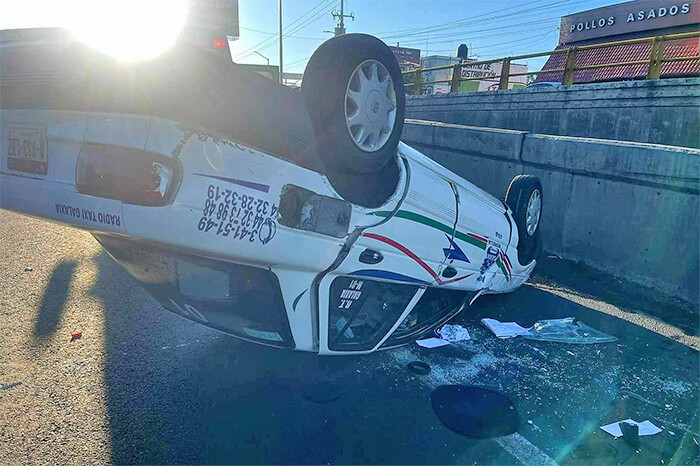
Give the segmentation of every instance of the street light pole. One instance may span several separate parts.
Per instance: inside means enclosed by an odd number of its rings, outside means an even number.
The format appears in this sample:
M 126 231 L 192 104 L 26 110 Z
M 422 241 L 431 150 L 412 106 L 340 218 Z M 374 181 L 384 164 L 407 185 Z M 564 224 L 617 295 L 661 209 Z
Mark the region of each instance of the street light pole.
M 278 4 L 279 6 L 279 77 L 280 83 L 284 84 L 283 73 L 283 36 L 282 31 L 283 27 L 282 16 L 282 0 L 279 0 Z
M 267 61 L 267 66 L 269 66 L 270 65 L 269 58 L 263 55 L 259 52 L 257 51 L 252 52 L 258 55 Z

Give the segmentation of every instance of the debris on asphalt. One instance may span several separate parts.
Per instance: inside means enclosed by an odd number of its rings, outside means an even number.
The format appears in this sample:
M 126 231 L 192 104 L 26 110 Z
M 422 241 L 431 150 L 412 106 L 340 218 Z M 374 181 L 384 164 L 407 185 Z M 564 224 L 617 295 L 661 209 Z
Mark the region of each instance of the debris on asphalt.
M 467 329 L 460 325 L 452 324 L 446 324 L 437 330 L 437 334 L 443 339 L 451 343 L 456 342 L 462 341 L 470 339 L 470 335 Z
M 25 268 L 25 272 L 32 272 L 34 269 L 32 267 L 26 266 Z
M 497 320 L 489 318 L 483 318 L 480 322 L 485 326 L 499 338 L 504 339 L 510 338 L 527 333 L 530 329 L 525 328 L 514 322 L 501 322 Z
M 75 333 L 71 334 L 71 341 L 73 341 L 82 337 L 82 332 L 77 332 L 79 333 Z
M 22 385 L 22 382 L 13 382 L 15 383 L 4 384 L 0 384 L 0 390 L 5 391 L 9 390 Z
M 561 319 L 540 320 L 533 325 L 523 337 L 532 340 L 556 342 L 563 343 L 587 344 L 613 342 L 618 341 L 616 337 L 604 333 L 590 327 L 581 322 L 574 322 L 573 316 Z
M 648 420 L 639 423 L 631 419 L 624 420 L 602 426 L 599 428 L 608 433 L 614 437 L 618 438 L 623 436 L 623 430 L 621 426 L 622 423 L 631 424 L 637 426 L 639 436 L 647 436 L 654 435 L 662 431 L 661 429 Z
M 573 316 L 568 318 L 541 320 L 529 328 L 525 328 L 514 322 L 502 322 L 489 318 L 481 319 L 482 324 L 494 333 L 498 338 L 505 339 L 520 336 L 532 340 L 565 343 L 586 344 L 612 342 L 617 341 L 616 337 L 604 333 L 590 327 L 581 322 L 574 322 Z
M 427 363 L 420 361 L 413 361 L 407 364 L 407 368 L 412 372 L 421 375 L 426 375 L 431 372 L 431 367 Z
M 436 338 L 432 337 L 434 338 L 429 338 L 415 341 L 419 346 L 430 349 L 445 346 L 450 344 L 449 342 L 440 338 Z
M 623 440 L 631 446 L 635 447 L 639 447 L 639 425 L 628 421 L 624 421 L 619 423 L 620 428 L 623 435 Z

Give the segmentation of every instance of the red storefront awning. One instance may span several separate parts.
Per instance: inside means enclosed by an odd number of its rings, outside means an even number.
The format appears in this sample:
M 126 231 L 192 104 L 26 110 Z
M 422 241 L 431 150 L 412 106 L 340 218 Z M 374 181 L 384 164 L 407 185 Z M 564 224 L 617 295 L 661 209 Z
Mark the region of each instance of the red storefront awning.
M 631 61 L 650 60 L 652 44 L 650 43 L 620 45 L 597 49 L 578 51 L 576 58 L 576 66 L 583 66 Z M 645 78 L 649 67 L 646 63 L 640 65 L 627 65 L 576 71 L 574 77 L 574 83 L 582 83 L 636 79 Z M 676 40 L 665 41 L 663 58 L 698 57 L 698 38 L 689 38 Z M 691 76 L 700 74 L 700 59 L 690 61 L 672 62 L 662 64 L 661 77 L 676 77 Z M 547 72 L 548 69 L 563 68 L 566 60 L 565 53 L 550 56 L 536 79 L 537 82 L 550 81 L 562 82 L 563 72 Z M 573 44 L 559 45 L 556 50 L 565 49 L 574 45 L 579 46 L 599 43 L 610 42 L 610 38 L 602 38 Z

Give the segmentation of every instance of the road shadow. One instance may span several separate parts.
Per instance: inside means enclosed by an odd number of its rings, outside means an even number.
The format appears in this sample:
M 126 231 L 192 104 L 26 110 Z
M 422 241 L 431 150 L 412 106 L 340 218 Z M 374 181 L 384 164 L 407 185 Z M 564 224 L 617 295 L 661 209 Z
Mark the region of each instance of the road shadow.
M 429 387 L 385 353 L 327 358 L 320 364 L 318 355 L 269 348 L 241 341 L 185 319 L 162 308 L 104 252 L 93 258 L 99 270 L 90 294 L 104 308 L 105 354 L 104 381 L 112 449 L 111 460 L 118 464 L 366 464 L 370 463 L 401 464 L 452 463 L 467 450 L 480 452 L 481 461 L 501 463 L 512 461 L 511 457 L 488 443 L 471 441 L 444 428 L 431 409 Z M 308 401 L 307 392 L 321 385 L 340 392 L 340 398 L 328 403 Z
M 55 267 L 44 291 L 38 314 L 35 320 L 34 331 L 34 336 L 38 339 L 43 339 L 49 337 L 55 333 L 57 329 L 61 319 L 67 299 L 70 286 L 78 263 L 74 261 L 64 261 Z
M 104 252 L 94 258 L 99 271 L 90 294 L 101 302 L 105 320 L 105 362 L 104 377 L 113 463 L 182 464 L 383 464 L 513 463 L 513 457 L 492 440 L 474 440 L 452 433 L 437 420 L 430 405 L 430 386 L 407 369 L 387 351 L 366 356 L 330 358 L 320 365 L 317 355 L 272 349 L 241 341 L 185 319 L 163 309 Z M 600 379 L 595 370 L 607 361 L 614 367 L 630 366 L 623 378 L 633 378 L 636 351 L 649 342 L 659 351 L 647 364 L 657 364 L 673 350 L 679 361 L 661 368 L 657 375 L 674 382 L 679 376 L 673 371 L 679 368 L 692 378 L 697 354 L 670 340 L 638 328 L 627 332 L 622 326 L 628 324 L 532 287 L 523 287 L 510 296 L 485 296 L 459 318 L 472 329 L 479 328 L 479 317 L 524 317 L 528 320 L 573 315 L 598 329 L 614 335 L 631 348 L 622 362 L 615 343 L 605 348 L 596 365 L 586 359 L 593 356 L 575 349 L 582 372 L 569 374 L 566 379 L 579 390 L 600 385 L 599 391 L 589 388 L 593 401 L 574 404 L 562 395 L 569 387 L 550 387 L 547 380 L 531 379 L 527 388 L 532 391 L 541 390 L 554 398 L 538 415 L 551 417 L 552 405 L 562 406 L 559 412 L 567 414 L 566 405 L 582 407 L 582 414 L 572 415 L 566 430 L 556 425 L 556 434 L 532 438 L 554 458 L 582 443 L 575 438 L 582 424 L 596 430 L 599 419 L 628 412 L 629 399 L 622 397 L 622 389 L 638 390 L 613 372 L 612 379 Z M 532 362 L 535 353 L 527 347 L 521 357 L 514 345 L 502 347 L 503 360 L 512 366 L 486 366 L 475 374 L 475 384 L 514 390 L 521 381 L 540 373 L 536 365 L 521 365 L 517 359 Z M 325 404 L 310 402 L 305 396 L 309 388 L 323 384 L 341 393 L 339 400 Z M 467 370 L 455 347 L 447 347 L 424 355 L 442 355 L 458 374 Z M 480 332 L 473 356 L 503 342 Z M 510 394 L 525 409 L 526 397 L 513 390 Z M 674 445 L 663 443 L 656 448 L 663 452 Z M 549 343 L 552 350 L 563 352 L 562 347 Z M 527 434 L 528 424 L 522 424 L 523 435 Z M 556 364 L 570 365 L 560 358 Z M 685 409 L 677 414 L 684 419 Z M 698 405 L 686 407 L 692 412 Z M 644 403 L 634 409 L 644 410 Z
M 164 309 L 103 252 L 94 259 L 100 271 L 90 294 L 100 301 L 105 311 L 106 353 L 105 381 L 112 442 L 112 460 L 116 463 L 333 463 L 348 447 L 333 433 L 338 429 L 336 416 L 354 416 L 336 412 L 353 408 L 342 404 L 317 404 L 306 400 L 303 395 L 311 385 L 339 380 L 360 382 L 356 357 L 338 358 L 320 365 L 315 355 L 268 348 L 241 341 L 187 320 Z M 315 439 L 322 439 L 322 448 L 312 448 Z M 356 389 L 350 398 L 361 396 Z

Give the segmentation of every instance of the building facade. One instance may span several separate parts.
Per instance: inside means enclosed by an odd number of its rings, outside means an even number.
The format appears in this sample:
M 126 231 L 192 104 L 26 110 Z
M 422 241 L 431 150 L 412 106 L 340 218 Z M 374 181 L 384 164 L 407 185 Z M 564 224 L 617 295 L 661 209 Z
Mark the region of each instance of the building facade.
M 561 18 L 558 49 L 647 37 L 659 36 L 698 31 L 700 20 L 700 0 L 635 0 L 627 2 L 568 15 Z M 575 66 L 599 65 L 632 61 L 650 61 L 652 44 L 648 42 L 639 44 L 623 44 L 606 48 L 577 51 Z M 644 79 L 649 69 L 649 64 L 634 64 L 575 71 L 573 83 L 599 82 Z M 663 58 L 698 57 L 698 37 L 664 41 Z M 661 77 L 687 77 L 700 75 L 700 60 L 662 63 Z M 546 72 L 564 67 L 566 54 L 557 54 L 550 57 L 537 76 L 536 81 L 562 81 L 563 72 Z

